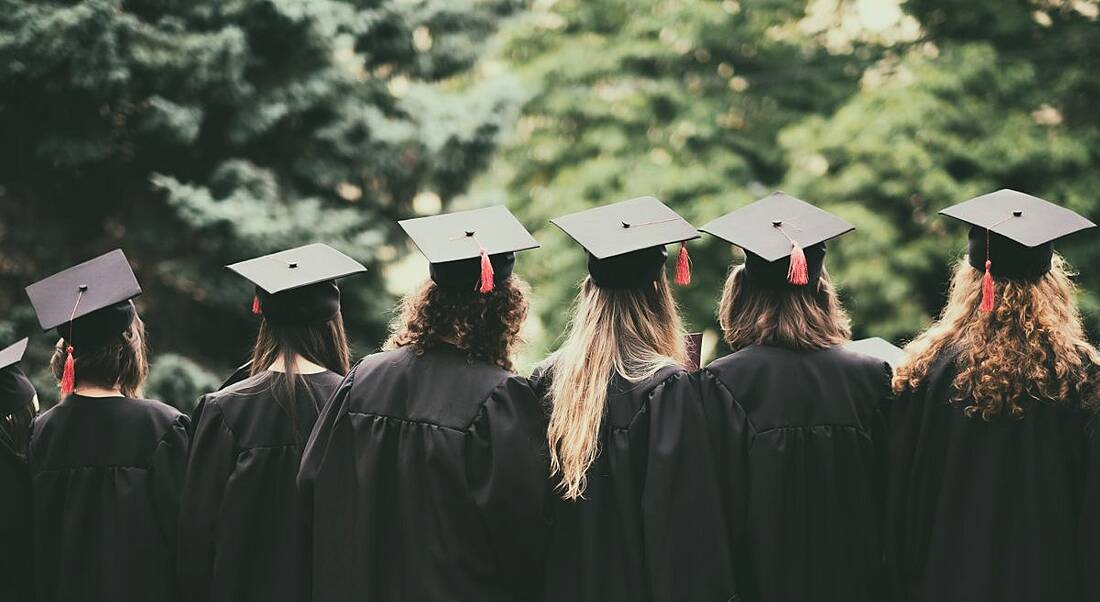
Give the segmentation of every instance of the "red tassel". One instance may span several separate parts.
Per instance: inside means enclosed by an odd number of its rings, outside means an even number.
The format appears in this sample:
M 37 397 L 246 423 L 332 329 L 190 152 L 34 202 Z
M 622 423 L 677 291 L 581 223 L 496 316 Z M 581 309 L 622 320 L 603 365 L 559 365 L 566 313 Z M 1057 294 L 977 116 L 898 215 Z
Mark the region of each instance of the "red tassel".
M 257 315 L 262 315 L 262 310 L 258 296 L 254 296 L 251 310 L 252 314 Z
M 993 279 L 991 275 L 991 260 L 985 261 L 985 272 L 982 281 L 982 300 L 979 308 L 981 312 L 989 313 L 993 311 L 994 307 L 994 297 L 995 291 Z
M 808 269 L 806 257 L 802 248 L 796 243 L 792 241 L 791 253 L 789 262 L 788 283 L 796 285 L 804 285 L 808 284 Z
M 676 272 L 675 281 L 677 285 L 685 286 L 691 283 L 691 269 L 690 258 L 686 247 L 686 243 L 682 242 L 679 252 L 676 267 Z
M 494 287 L 494 270 L 486 250 L 482 247 L 480 251 L 481 267 L 480 283 L 478 289 L 480 293 L 488 293 L 492 291 Z
M 60 393 L 62 398 L 68 396 L 75 389 L 75 370 L 73 353 L 75 349 L 70 345 L 66 348 L 67 356 L 64 365 L 63 372 L 60 384 Z

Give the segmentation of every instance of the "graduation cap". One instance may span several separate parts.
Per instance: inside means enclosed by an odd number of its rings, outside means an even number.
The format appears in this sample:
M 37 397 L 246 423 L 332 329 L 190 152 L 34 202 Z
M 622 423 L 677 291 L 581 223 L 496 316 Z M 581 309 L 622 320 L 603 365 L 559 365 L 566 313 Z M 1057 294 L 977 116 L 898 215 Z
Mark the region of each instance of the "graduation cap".
M 336 317 L 340 309 L 340 292 L 334 280 L 350 275 L 365 272 L 366 268 L 354 259 L 322 243 L 314 243 L 225 266 L 255 284 L 256 290 L 252 308 L 253 314 L 262 314 L 267 321 L 275 325 L 304 326 L 322 324 Z
M 516 252 L 540 247 L 538 243 L 508 209 L 502 205 L 403 220 L 399 224 L 428 261 L 431 279 L 439 286 L 451 290 L 491 292 L 496 285 L 512 275 Z
M 700 230 L 741 248 L 746 252 L 746 273 L 763 283 L 803 286 L 817 281 L 823 269 L 827 241 L 854 230 L 854 226 L 843 219 L 780 191 L 733 211 L 702 226 Z
M 651 195 L 627 200 L 555 218 L 550 221 L 588 252 L 588 270 L 596 285 L 605 288 L 635 288 L 654 282 L 659 277 L 667 257 L 666 244 L 681 243 L 676 270 L 676 283 L 682 285 L 690 284 L 690 261 L 685 242 L 699 237 L 698 231 L 674 211 Z
M 17 365 L 22 359 L 29 340 L 25 338 L 0 351 L 0 417 L 8 416 L 32 402 L 36 394 L 35 390 L 31 382 L 23 373 Z
M 849 342 L 843 346 L 850 351 L 870 356 L 886 362 L 892 366 L 897 366 L 905 356 L 904 350 L 879 337 L 872 337 Z
M 993 277 L 1024 280 L 1031 280 L 1046 274 L 1051 268 L 1054 241 L 1082 230 L 1097 226 L 1093 222 L 1070 210 L 1031 195 L 1008 189 L 1003 189 L 942 209 L 940 213 L 970 224 L 968 261 L 974 268 L 984 272 L 981 311 L 992 312 L 994 303 Z
M 73 354 L 100 348 L 117 340 L 128 329 L 136 314 L 131 299 L 141 294 L 141 289 L 124 253 L 118 249 L 67 269 L 25 288 L 43 330 L 56 329 L 58 334 L 66 343 L 66 360 L 60 385 L 63 396 L 71 392 L 75 382 Z

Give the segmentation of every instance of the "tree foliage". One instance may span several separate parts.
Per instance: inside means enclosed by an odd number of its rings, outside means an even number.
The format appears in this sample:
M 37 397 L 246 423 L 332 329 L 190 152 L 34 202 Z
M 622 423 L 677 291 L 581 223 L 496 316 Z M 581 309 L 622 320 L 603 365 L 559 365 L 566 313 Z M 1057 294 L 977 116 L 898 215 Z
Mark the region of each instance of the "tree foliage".
M 394 218 L 406 216 L 417 192 L 432 189 L 445 199 L 464 190 L 471 176 L 488 161 L 510 99 L 502 88 L 473 89 L 463 80 L 489 34 L 515 7 L 510 1 L 440 0 L 98 0 L 43 2 L 0 0 L 0 279 L 5 334 L 28 333 L 35 329 L 21 289 L 31 281 L 117 246 L 126 250 L 146 291 L 140 302 L 155 351 L 183 354 L 207 370 L 225 371 L 240 362 L 255 327 L 244 310 L 252 296 L 248 286 L 222 269 L 225 263 L 311 241 L 326 241 L 376 268 L 375 252 L 395 241 Z M 347 323 L 360 347 L 371 349 L 381 336 L 390 300 L 378 268 L 344 286 Z M 49 344 L 37 343 L 32 352 L 40 366 Z

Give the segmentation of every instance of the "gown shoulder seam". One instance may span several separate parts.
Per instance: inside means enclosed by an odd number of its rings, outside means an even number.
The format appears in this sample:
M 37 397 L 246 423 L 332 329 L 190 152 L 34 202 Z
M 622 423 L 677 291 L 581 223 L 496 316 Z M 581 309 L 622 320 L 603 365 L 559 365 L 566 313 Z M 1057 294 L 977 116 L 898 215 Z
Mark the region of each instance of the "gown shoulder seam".
M 363 416 L 373 418 L 380 418 L 399 422 L 429 426 L 460 433 L 465 433 L 467 429 L 444 425 L 426 421 L 405 418 L 384 414 L 351 410 L 346 410 L 346 415 L 352 415 Z

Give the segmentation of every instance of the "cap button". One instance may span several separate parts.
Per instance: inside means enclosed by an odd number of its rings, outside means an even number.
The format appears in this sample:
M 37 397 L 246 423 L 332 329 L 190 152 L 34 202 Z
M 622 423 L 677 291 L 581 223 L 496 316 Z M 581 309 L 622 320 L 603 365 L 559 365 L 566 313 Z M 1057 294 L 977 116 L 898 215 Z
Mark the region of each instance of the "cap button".
M 469 237 L 473 237 L 475 234 L 475 232 L 473 231 L 465 231 L 465 236 Z
M 86 292 L 89 288 L 87 284 L 82 284 L 78 286 L 78 290 L 82 292 Z
M 289 269 L 294 269 L 298 267 L 298 263 L 297 262 L 293 262 L 289 263 Z
M 623 228 L 629 228 L 630 226 L 630 224 L 628 222 L 624 221 L 621 222 Z
M 1011 214 L 1015 217 L 1021 217 L 1023 212 L 1021 211 L 1023 210 L 1014 210 Z
M 774 227 L 778 227 L 782 226 L 782 221 L 780 220 L 774 220 L 773 219 L 772 224 Z

